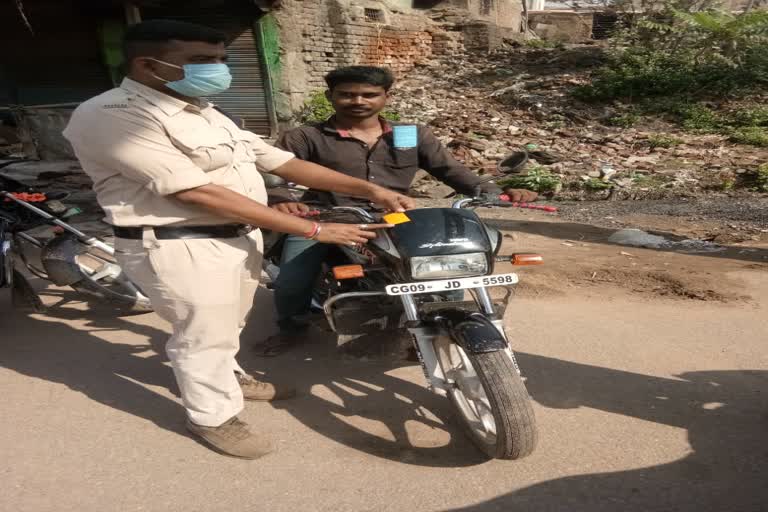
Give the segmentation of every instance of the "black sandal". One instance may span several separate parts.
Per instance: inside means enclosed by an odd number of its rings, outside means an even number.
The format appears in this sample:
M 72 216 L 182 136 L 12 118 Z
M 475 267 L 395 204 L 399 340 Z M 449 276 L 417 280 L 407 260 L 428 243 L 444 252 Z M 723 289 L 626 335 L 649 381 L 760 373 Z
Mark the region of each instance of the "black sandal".
M 281 334 L 277 334 L 268 338 L 262 343 L 254 346 L 254 350 L 257 356 L 264 357 L 273 357 L 281 355 L 289 351 L 297 346 L 301 343 L 302 338 L 297 336 Z

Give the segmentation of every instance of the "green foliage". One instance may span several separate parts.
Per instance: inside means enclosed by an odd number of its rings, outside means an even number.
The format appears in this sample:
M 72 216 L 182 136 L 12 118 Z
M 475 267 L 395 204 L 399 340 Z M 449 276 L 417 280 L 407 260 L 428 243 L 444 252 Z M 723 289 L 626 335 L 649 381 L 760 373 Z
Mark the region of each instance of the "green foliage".
M 671 148 L 680 144 L 684 142 L 681 139 L 671 136 L 664 134 L 658 134 L 649 136 L 648 143 L 651 148 Z
M 597 178 L 591 178 L 588 180 L 584 181 L 583 185 L 587 190 L 594 191 L 600 191 L 610 189 L 614 187 L 610 182 L 606 182 L 601 179 Z
M 733 190 L 736 184 L 736 180 L 731 178 L 727 178 L 722 181 L 721 187 L 722 185 L 722 190 L 727 191 Z
M 335 112 L 332 105 L 325 95 L 325 91 L 321 90 L 317 90 L 311 94 L 305 102 L 299 117 L 302 123 L 319 123 L 325 121 L 336 113 Z M 396 122 L 401 120 L 401 116 L 397 111 L 386 109 L 381 112 L 381 116 L 385 119 Z
M 724 121 L 720 115 L 704 105 L 696 103 L 681 106 L 676 109 L 676 113 L 683 127 L 689 131 L 716 132 L 723 127 Z
M 562 43 L 559 43 L 548 40 L 542 39 L 530 39 L 524 41 L 523 45 L 530 48 L 539 49 L 549 49 L 556 48 L 562 46 Z
M 396 122 L 401 120 L 402 118 L 400 114 L 396 111 L 388 109 L 386 109 L 381 112 L 381 116 L 385 119 L 389 121 L 393 121 Z
M 760 147 L 768 147 L 768 128 L 760 127 L 741 127 L 729 131 L 729 140 L 732 142 Z
M 624 128 L 630 128 L 638 123 L 640 119 L 640 116 L 632 112 L 614 116 L 609 119 L 608 122 L 609 125 Z
M 748 108 L 744 108 L 733 112 L 732 116 L 734 121 L 741 126 L 768 126 L 768 107 L 758 106 L 760 107 Z
M 561 187 L 561 181 L 559 177 L 551 173 L 542 167 L 536 166 L 529 170 L 526 175 L 514 176 L 501 181 L 497 184 L 503 188 L 511 187 L 512 188 L 532 190 L 538 193 L 555 192 Z
M 668 179 L 662 176 L 654 175 L 637 174 L 632 177 L 633 183 L 639 187 L 644 188 L 656 188 L 661 187 L 667 183 Z
M 301 122 L 306 123 L 317 123 L 325 121 L 332 116 L 335 112 L 330 102 L 326 97 L 324 91 L 319 90 L 314 92 L 313 92 L 305 102 L 300 117 Z
M 636 99 L 640 98 L 677 96 L 694 99 L 727 93 L 731 94 L 765 87 L 768 79 L 768 10 L 753 10 L 741 15 L 712 9 L 696 11 L 693 0 L 663 0 L 628 21 L 629 25 L 614 36 L 608 63 L 594 74 L 592 84 L 577 91 L 577 95 L 587 100 Z
M 768 109 L 764 107 L 743 108 L 726 112 L 716 112 L 707 106 L 699 103 L 681 105 L 673 109 L 680 123 L 687 130 L 703 133 L 719 133 L 727 136 L 731 142 L 762 147 L 768 147 Z
M 754 179 L 755 185 L 754 190 L 762 192 L 768 192 L 768 163 L 764 164 L 760 165 L 756 173 L 755 180 Z

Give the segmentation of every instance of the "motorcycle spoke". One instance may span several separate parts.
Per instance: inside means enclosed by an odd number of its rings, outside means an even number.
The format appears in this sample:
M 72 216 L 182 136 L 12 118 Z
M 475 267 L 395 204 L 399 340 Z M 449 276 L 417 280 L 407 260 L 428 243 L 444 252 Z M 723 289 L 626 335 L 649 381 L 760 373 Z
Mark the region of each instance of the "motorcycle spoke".
M 437 353 L 447 380 L 453 387 L 453 393 L 464 420 L 475 434 L 489 443 L 495 442 L 497 431 L 496 423 L 489 400 L 481 381 L 469 357 L 462 348 L 451 341 L 447 340 L 437 346 Z
M 489 403 L 487 399 L 483 399 L 475 402 L 475 407 L 478 412 L 481 422 L 485 430 L 492 435 L 496 435 L 496 423 Z
M 474 400 L 484 395 L 484 393 L 481 382 L 477 376 L 471 376 L 464 373 L 457 379 L 457 384 L 465 394 L 472 400 Z

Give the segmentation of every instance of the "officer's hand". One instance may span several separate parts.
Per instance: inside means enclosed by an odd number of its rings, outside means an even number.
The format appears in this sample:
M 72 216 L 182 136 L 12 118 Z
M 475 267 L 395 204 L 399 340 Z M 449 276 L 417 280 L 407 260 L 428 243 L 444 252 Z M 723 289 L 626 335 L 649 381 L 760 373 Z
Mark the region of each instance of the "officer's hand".
M 272 208 L 283 213 L 299 216 L 304 216 L 311 211 L 310 207 L 308 205 L 298 202 L 283 202 L 272 206 Z
M 504 192 L 510 197 L 511 202 L 533 202 L 538 198 L 538 194 L 536 192 L 525 189 L 504 188 Z
M 363 244 L 378 236 L 374 230 L 379 229 L 393 228 L 393 224 L 353 224 L 331 223 L 321 223 L 321 230 L 316 239 L 319 242 L 343 245 L 352 245 Z
M 384 207 L 385 208 L 394 212 L 400 212 L 411 209 L 415 209 L 416 205 L 414 200 L 404 195 L 381 187 L 377 187 L 370 197 L 371 201 Z

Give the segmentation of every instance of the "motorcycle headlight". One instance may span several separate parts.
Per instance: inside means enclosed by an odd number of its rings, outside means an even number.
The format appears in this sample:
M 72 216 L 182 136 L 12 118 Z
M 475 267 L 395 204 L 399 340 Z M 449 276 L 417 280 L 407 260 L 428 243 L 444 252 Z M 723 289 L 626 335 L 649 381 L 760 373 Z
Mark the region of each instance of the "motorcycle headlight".
M 410 259 L 411 273 L 414 279 L 433 279 L 467 277 L 482 275 L 486 274 L 489 267 L 485 253 L 467 253 L 469 254 L 448 255 L 419 257 L 414 257 Z

